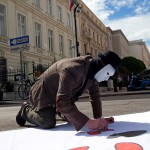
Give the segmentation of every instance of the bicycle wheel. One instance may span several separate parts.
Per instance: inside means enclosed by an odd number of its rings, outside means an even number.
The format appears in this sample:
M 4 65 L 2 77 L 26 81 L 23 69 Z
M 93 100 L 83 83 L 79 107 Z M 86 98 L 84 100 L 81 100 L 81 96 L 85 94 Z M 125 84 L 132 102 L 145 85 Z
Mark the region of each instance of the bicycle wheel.
M 18 88 L 18 94 L 21 99 L 26 100 L 28 99 L 30 90 L 30 86 L 26 84 L 21 84 Z

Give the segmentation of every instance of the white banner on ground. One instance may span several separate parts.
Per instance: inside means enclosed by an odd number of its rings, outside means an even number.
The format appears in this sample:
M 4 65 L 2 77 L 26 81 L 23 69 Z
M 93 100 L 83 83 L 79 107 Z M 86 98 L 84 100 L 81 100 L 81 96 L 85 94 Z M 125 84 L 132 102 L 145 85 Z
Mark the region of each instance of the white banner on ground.
M 81 132 L 77 132 L 72 125 L 68 124 L 64 124 L 58 125 L 55 127 L 57 128 L 44 130 L 37 128 L 31 128 L 18 130 L 6 131 L 0 132 L 0 149 L 3 150 L 29 150 L 27 149 L 36 150 L 70 150 L 74 148 L 87 146 L 89 150 L 115 150 L 115 144 L 121 142 L 128 142 L 137 143 L 137 144 L 142 146 L 144 150 L 150 150 L 150 122 L 149 115 L 150 117 L 150 112 L 146 112 L 142 113 L 132 114 L 127 115 L 117 116 L 114 117 L 115 121 L 115 123 L 109 124 L 109 129 L 114 129 L 114 131 L 109 131 L 101 132 L 101 134 L 93 135 L 89 135 L 88 133 L 80 131 Z M 137 136 L 131 137 L 127 137 L 121 136 L 116 138 L 108 139 L 107 137 L 112 134 L 117 133 L 130 131 L 134 131 L 137 130 L 147 130 L 147 132 L 143 134 Z

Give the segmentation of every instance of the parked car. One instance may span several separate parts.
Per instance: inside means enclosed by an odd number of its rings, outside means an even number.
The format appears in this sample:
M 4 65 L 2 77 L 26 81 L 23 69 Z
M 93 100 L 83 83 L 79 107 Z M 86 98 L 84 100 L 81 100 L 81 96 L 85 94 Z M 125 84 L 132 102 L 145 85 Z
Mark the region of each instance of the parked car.
M 146 69 L 144 70 L 135 76 L 135 75 L 131 77 L 130 81 L 129 82 L 127 90 L 129 91 L 138 90 L 143 90 L 150 89 L 150 69 Z
M 3 99 L 3 93 L 1 89 L 0 90 L 0 101 L 4 100 Z

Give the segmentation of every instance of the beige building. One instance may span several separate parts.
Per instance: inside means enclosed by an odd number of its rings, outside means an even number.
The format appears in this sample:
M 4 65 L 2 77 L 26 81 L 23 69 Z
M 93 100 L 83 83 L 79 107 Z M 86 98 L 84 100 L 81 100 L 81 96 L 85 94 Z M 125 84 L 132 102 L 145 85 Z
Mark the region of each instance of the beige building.
M 43 67 L 47 67 L 57 60 L 67 57 L 72 57 L 76 56 L 76 52 L 74 48 L 72 48 L 75 42 L 73 12 L 69 10 L 69 2 L 65 0 L 0 0 L 0 62 L 5 61 L 5 65 L 3 66 L 5 70 L 3 74 L 7 69 L 8 73 L 15 72 L 17 73 L 21 71 L 20 55 L 22 59 L 22 68 L 26 75 L 29 73 L 33 72 L 33 66 L 42 65 Z M 11 47 L 9 45 L 9 40 L 13 38 L 25 36 L 27 35 L 29 36 L 29 50 L 25 50 L 21 52 L 15 50 L 11 51 Z M 79 22 L 78 17 L 76 22 Z M 2 68 L 0 72 L 2 75 Z M 2 67 L 2 63 L 1 63 L 1 69 Z
M 121 58 L 128 56 L 129 56 L 128 45 L 128 40 L 121 30 L 114 30 L 112 31 L 108 26 L 109 33 L 110 31 L 109 37 L 110 35 L 110 39 L 109 42 L 111 46 L 112 44 L 112 47 L 113 51 L 117 53 Z
M 41 66 L 45 68 L 53 63 L 58 60 L 67 57 L 73 57 L 77 56 L 76 49 L 75 30 L 74 15 L 74 11 L 69 11 L 69 4 L 68 0 L 0 0 L 0 83 L 7 78 L 6 74 L 18 74 L 22 72 L 28 77 L 28 74 L 33 72 L 33 68 L 40 68 Z M 131 55 L 138 58 L 141 58 L 145 63 L 148 66 L 149 59 L 147 49 L 145 44 L 143 41 L 138 50 L 139 52 L 136 51 L 135 43 L 129 42 L 121 30 L 117 30 L 113 31 L 109 28 L 106 28 L 105 26 L 89 8 L 80 0 L 79 1 L 79 7 L 76 12 L 77 32 L 77 36 L 79 43 L 79 51 L 80 55 L 90 54 L 94 57 L 97 57 L 98 53 L 107 50 L 112 50 L 116 52 L 119 56 L 123 57 Z M 9 41 L 14 38 L 23 36 L 29 36 L 29 49 L 22 51 L 13 49 L 10 45 Z M 8 78 L 12 78 L 15 76 L 9 76 Z M 137 56 L 135 56 L 139 53 L 142 53 Z M 133 49 L 129 52 L 129 49 Z
M 141 60 L 142 61 L 143 61 L 147 68 L 150 68 L 150 55 L 146 45 L 144 41 L 143 43 L 143 40 L 137 40 L 133 41 L 130 41 L 129 44 L 128 49 L 129 47 L 129 55 Z
M 80 13 L 79 11 L 80 25 L 80 45 L 81 55 L 91 54 L 93 57 L 97 57 L 98 53 L 104 51 L 108 49 L 108 37 L 107 28 L 105 26 L 98 18 L 84 3 L 85 2 L 80 1 L 79 5 L 81 8 Z
M 107 27 L 109 28 L 107 28 L 109 32 L 109 45 L 112 46 L 113 51 L 115 52 L 122 58 L 129 56 L 132 56 L 143 61 L 147 68 L 150 68 L 150 55 L 145 43 L 141 40 L 129 41 L 128 40 L 125 36 L 121 30 L 113 30 L 112 32 L 111 28 Z

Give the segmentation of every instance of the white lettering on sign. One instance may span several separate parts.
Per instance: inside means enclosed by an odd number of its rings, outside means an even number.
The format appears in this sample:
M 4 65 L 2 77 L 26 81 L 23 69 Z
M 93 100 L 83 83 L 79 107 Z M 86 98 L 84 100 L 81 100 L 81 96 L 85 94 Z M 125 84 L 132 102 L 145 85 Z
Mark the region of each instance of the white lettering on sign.
M 15 45 L 16 45 L 20 43 L 23 43 L 29 40 L 28 39 L 26 36 L 25 38 L 18 39 L 14 39 L 14 40 L 10 42 Z

